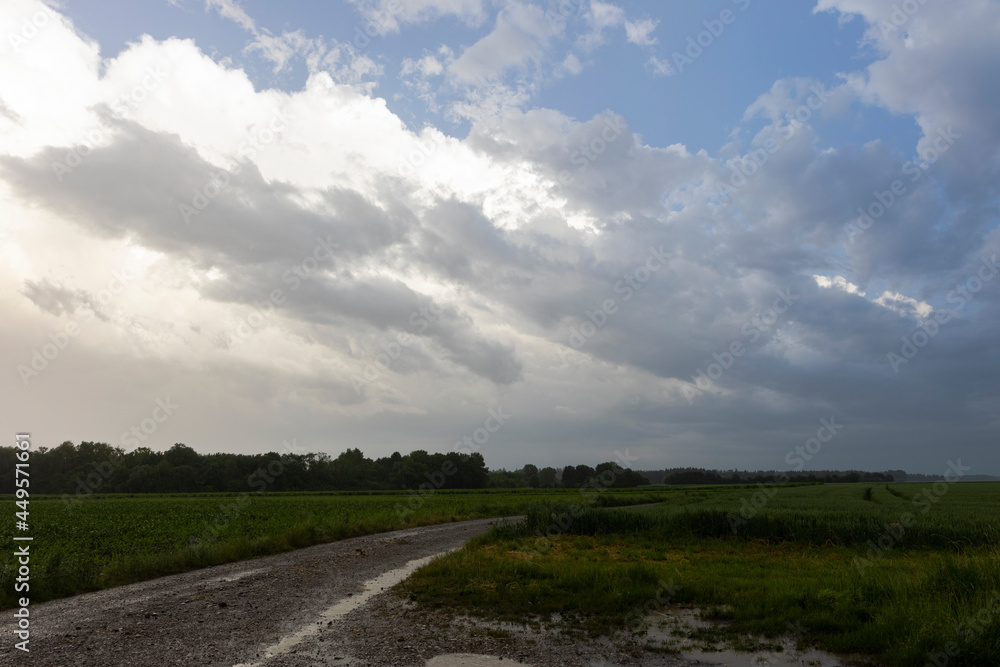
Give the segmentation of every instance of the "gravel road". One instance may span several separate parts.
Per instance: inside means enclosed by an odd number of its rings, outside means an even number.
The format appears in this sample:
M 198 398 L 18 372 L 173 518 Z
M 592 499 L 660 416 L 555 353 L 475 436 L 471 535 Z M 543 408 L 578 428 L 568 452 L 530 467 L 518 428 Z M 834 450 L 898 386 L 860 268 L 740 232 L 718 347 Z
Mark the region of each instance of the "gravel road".
M 206 665 L 231 667 L 240 663 L 251 664 L 264 658 L 266 650 L 306 627 L 315 626 L 325 611 L 337 603 L 363 593 L 361 584 L 418 559 L 459 547 L 470 538 L 486 531 L 495 520 L 475 520 L 378 534 L 314 546 L 282 554 L 219 566 L 31 606 L 30 656 L 13 648 L 11 625 L 3 622 L 5 638 L 0 650 L 0 664 L 24 664 L 61 666 L 132 667 L 151 665 Z M 262 664 L 282 664 L 281 655 Z M 307 637 L 307 641 L 322 642 L 324 637 Z
M 496 520 L 474 520 L 379 534 L 310 547 L 283 554 L 219 566 L 31 606 L 30 656 L 13 648 L 11 625 L 5 622 L 0 665 L 26 664 L 59 666 L 134 667 L 175 665 L 240 667 L 391 666 L 437 667 L 550 666 L 607 667 L 626 665 L 656 667 L 719 664 L 723 661 L 644 650 L 648 640 L 642 636 L 591 639 L 556 628 L 487 623 L 446 610 L 428 610 L 385 591 L 434 556 L 459 547 L 470 538 L 486 531 Z M 727 665 L 760 665 L 747 655 L 727 657 Z M 841 663 L 822 660 L 806 664 L 836 665 Z M 766 664 L 801 664 L 781 661 Z

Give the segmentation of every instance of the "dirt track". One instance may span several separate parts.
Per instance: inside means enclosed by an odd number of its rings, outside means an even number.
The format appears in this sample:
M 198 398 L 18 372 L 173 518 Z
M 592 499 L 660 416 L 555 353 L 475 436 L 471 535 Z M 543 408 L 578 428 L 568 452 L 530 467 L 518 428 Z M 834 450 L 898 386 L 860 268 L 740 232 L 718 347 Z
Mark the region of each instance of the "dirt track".
M 312 623 L 333 604 L 360 593 L 362 583 L 419 558 L 456 548 L 473 536 L 485 532 L 494 520 L 477 520 L 392 532 L 319 545 L 283 554 L 219 566 L 31 606 L 30 656 L 14 649 L 10 623 L 3 623 L 5 640 L 0 648 L 0 664 L 108 666 L 215 665 L 228 667 L 260 660 L 266 648 Z M 264 664 L 281 664 L 280 657 Z
M 283 554 L 209 568 L 32 606 L 30 656 L 13 648 L 12 624 L 4 623 L 4 640 L 0 648 L 0 665 L 26 664 L 59 666 L 134 667 L 173 665 L 243 667 L 375 667 L 390 666 L 479 667 L 511 665 L 602 667 L 629 665 L 655 667 L 721 664 L 710 657 L 702 662 L 690 657 L 646 651 L 644 637 L 586 638 L 560 630 L 493 624 L 454 614 L 449 610 L 427 610 L 394 595 L 380 594 L 433 556 L 459 547 L 470 538 L 486 531 L 495 519 L 444 524 L 379 534 L 311 547 Z M 758 665 L 751 655 L 727 657 L 725 665 Z M 808 664 L 841 664 L 824 660 Z

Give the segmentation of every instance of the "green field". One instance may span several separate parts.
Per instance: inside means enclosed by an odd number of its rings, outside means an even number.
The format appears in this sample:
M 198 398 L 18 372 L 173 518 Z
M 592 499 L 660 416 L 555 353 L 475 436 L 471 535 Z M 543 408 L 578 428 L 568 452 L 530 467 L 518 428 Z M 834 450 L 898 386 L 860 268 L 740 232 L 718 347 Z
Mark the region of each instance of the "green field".
M 528 508 L 539 503 L 579 496 L 574 490 L 525 490 L 509 491 L 439 491 L 421 497 L 407 492 L 384 492 L 329 494 L 295 494 L 95 495 L 71 505 L 56 497 L 32 496 L 29 507 L 29 532 L 13 531 L 16 506 L 12 495 L 0 501 L 0 509 L 9 517 L 10 527 L 0 539 L 0 550 L 7 555 L 14 552 L 12 533 L 32 536 L 30 596 L 32 603 L 217 564 L 250 558 L 344 538 L 414 526 L 469 519 L 523 514 Z M 666 494 L 640 490 L 609 490 L 596 500 L 601 504 L 656 502 Z M 15 564 L 9 555 L 0 574 L 0 609 L 15 606 Z
M 1000 483 L 680 487 L 593 491 L 553 490 L 439 491 L 421 498 L 405 492 L 322 494 L 226 494 L 93 496 L 71 507 L 58 498 L 33 497 L 29 506 L 32 541 L 31 600 L 36 602 L 202 567 L 380 531 L 466 519 L 527 514 L 526 522 L 497 529 L 417 572 L 400 591 L 423 603 L 493 619 L 545 621 L 558 612 L 565 623 L 592 634 L 641 631 L 643 618 L 673 602 L 694 605 L 726 625 L 696 633 L 699 640 L 742 643 L 749 636 L 778 637 L 793 628 L 803 643 L 842 653 L 861 653 L 886 664 L 922 666 L 944 656 L 948 665 L 998 665 L 1000 655 Z M 0 578 L 0 605 L 13 607 L 15 571 L 9 557 Z M 14 543 L 9 532 L 0 539 L 4 553 L 13 553 Z M 0 500 L 13 522 L 14 500 Z M 624 507 L 656 502 L 656 506 Z
M 590 509 L 580 512 L 558 504 L 534 509 L 524 524 L 495 530 L 456 552 L 428 565 L 403 584 L 403 593 L 425 604 L 459 610 L 487 618 L 514 621 L 548 619 L 553 613 L 590 634 L 641 630 L 643 618 L 673 602 L 699 606 L 706 617 L 726 622 L 717 628 L 696 631 L 695 638 L 744 645 L 748 636 L 775 638 L 793 631 L 802 643 L 841 653 L 857 653 L 889 665 L 999 665 L 1000 653 L 1000 483 L 937 484 L 855 484 L 788 487 L 677 489 L 654 508 Z

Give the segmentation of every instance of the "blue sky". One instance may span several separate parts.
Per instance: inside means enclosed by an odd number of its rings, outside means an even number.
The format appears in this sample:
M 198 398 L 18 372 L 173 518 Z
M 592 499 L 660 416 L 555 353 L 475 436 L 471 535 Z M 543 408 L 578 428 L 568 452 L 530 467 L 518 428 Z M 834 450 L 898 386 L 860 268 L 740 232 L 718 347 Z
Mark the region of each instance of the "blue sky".
M 807 3 L 779 7 L 769 3 L 720 1 L 671 7 L 652 2 L 619 2 L 627 17 L 658 22 L 650 37 L 657 43 L 647 46 L 627 43 L 625 29 L 608 30 L 607 41 L 588 55 L 585 76 L 545 76 L 530 99 L 534 105 L 557 109 L 576 119 L 588 119 L 610 108 L 625 116 L 636 133 L 652 145 L 684 144 L 693 150 L 718 151 L 741 124 L 744 110 L 778 78 L 810 77 L 831 88 L 839 83 L 838 74 L 857 71 L 876 59 L 871 49 L 859 48 L 866 27 L 862 20 L 843 21 L 835 12 L 817 12 Z M 417 129 L 430 123 L 456 133 L 468 132 L 468 122 L 455 125 L 413 96 L 399 78 L 404 58 L 418 59 L 446 44 L 456 49 L 471 45 L 490 32 L 490 20 L 476 26 L 454 17 L 415 25 L 403 31 L 370 37 L 363 31 L 370 25 L 360 8 L 347 2 L 281 4 L 248 1 L 241 6 L 260 28 L 276 35 L 299 31 L 309 38 L 323 37 L 365 47 L 355 49 L 385 66 L 385 76 L 378 79 L 375 91 L 387 100 L 390 109 Z M 194 39 L 201 49 L 217 58 L 227 58 L 246 70 L 257 87 L 293 90 L 303 85 L 309 73 L 301 59 L 275 74 L 273 64 L 258 52 L 243 52 L 249 41 L 246 30 L 192 0 L 171 5 L 160 0 L 120 1 L 110 3 L 86 1 L 68 3 L 66 13 L 100 43 L 105 56 L 114 56 L 145 32 L 161 40 L 175 35 Z M 920 135 L 913 121 L 868 109 L 822 127 L 826 141 L 863 143 L 879 136 L 901 151 L 914 144 Z M 646 69 L 651 54 L 670 61 L 674 53 L 686 54 L 689 37 L 695 38 L 726 9 L 735 17 L 697 59 L 676 76 L 660 77 Z M 574 31 L 570 28 L 554 43 L 553 54 L 574 52 Z M 574 2 L 566 22 L 579 28 L 587 4 Z
M 846 424 L 808 467 L 936 472 L 958 457 L 980 474 L 1000 473 L 997 451 L 1000 277 L 996 276 L 1000 131 L 1000 1 L 964 0 L 943 6 L 912 0 L 823 0 L 779 6 L 754 0 L 669 3 L 585 0 L 357 0 L 283 3 L 228 0 L 10 0 L 0 12 L 0 265 L 7 403 L 28 425 L 3 416 L 8 430 L 33 428 L 41 441 L 100 440 L 128 448 L 135 441 L 121 437 L 168 395 L 182 406 L 141 442 L 160 450 L 182 441 L 201 451 L 269 451 L 288 440 L 331 454 L 356 445 L 374 456 L 420 448 L 447 452 L 500 407 L 515 416 L 479 447 L 494 468 L 604 461 L 627 449 L 639 468 L 692 465 L 783 470 L 788 453 L 815 436 L 825 418 Z

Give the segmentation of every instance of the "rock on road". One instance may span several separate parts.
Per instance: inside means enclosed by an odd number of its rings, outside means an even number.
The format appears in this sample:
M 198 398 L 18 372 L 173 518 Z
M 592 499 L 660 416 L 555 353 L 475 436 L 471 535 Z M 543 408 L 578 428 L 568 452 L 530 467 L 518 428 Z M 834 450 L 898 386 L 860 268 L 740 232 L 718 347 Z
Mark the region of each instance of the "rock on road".
M 30 656 L 14 649 L 10 641 L 0 647 L 0 663 L 63 666 L 125 667 L 176 665 L 194 666 L 279 665 L 305 645 L 324 641 L 318 630 L 332 619 L 331 608 L 347 609 L 354 598 L 366 599 L 380 590 L 365 591 L 362 584 L 415 561 L 456 548 L 472 537 L 485 532 L 496 519 L 458 522 L 377 534 L 318 545 L 286 553 L 203 569 L 31 606 Z M 381 581 L 387 587 L 406 574 L 402 572 Z

